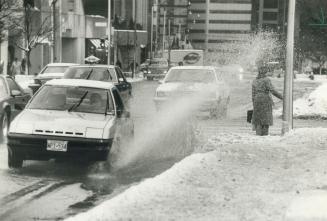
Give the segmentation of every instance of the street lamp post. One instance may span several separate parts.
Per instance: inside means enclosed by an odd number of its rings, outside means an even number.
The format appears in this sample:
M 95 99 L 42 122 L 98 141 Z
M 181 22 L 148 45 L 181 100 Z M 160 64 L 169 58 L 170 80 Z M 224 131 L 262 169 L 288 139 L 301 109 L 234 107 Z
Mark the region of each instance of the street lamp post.
M 108 0 L 108 26 L 107 24 L 108 28 L 108 56 L 107 54 L 108 65 L 110 65 L 111 55 L 111 0 Z
M 294 34 L 295 12 L 296 0 L 289 0 L 288 17 L 287 37 L 286 60 L 286 73 L 284 79 L 284 88 L 283 111 L 283 117 L 282 134 L 286 133 L 293 128 L 293 77 L 294 79 L 293 73 L 294 51 Z

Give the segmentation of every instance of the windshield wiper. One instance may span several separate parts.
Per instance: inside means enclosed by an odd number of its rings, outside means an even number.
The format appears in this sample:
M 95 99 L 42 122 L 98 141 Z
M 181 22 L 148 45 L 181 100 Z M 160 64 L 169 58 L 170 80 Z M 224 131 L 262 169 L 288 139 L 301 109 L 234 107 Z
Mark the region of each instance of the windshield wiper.
M 90 71 L 85 79 L 87 79 L 87 81 L 90 77 L 93 71 L 93 67 L 91 70 L 92 71 Z
M 78 107 L 79 105 L 80 107 L 80 105 L 83 101 L 87 95 L 88 93 L 88 91 L 86 91 L 80 99 L 78 103 L 73 104 L 68 110 L 68 112 L 69 112 Z

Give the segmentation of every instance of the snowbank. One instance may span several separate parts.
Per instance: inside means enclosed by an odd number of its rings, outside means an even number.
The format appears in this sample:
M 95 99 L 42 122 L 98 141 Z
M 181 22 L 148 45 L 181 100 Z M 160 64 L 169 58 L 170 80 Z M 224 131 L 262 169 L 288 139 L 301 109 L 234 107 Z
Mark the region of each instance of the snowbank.
M 294 101 L 293 108 L 294 116 L 297 117 L 319 117 L 326 118 L 327 116 L 327 83 L 324 83 L 312 92 L 312 93 Z M 282 109 L 278 109 L 275 113 L 277 115 L 281 115 L 282 111 Z
M 162 174 L 144 181 L 85 213 L 80 214 L 67 220 L 81 221 L 88 220 L 229 220 L 259 220 L 284 220 L 286 213 L 293 199 L 300 195 L 304 190 L 321 188 L 327 183 L 327 129 L 317 128 L 319 129 L 303 129 L 294 131 L 284 137 L 260 137 L 243 134 L 218 134 L 212 138 L 208 144 L 196 151 L 206 153 L 196 153 L 184 159 Z

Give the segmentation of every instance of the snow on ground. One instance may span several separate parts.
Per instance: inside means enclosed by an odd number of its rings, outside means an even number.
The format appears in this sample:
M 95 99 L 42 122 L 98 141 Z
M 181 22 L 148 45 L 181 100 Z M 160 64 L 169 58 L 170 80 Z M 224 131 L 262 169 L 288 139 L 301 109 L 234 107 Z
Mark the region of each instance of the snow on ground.
M 324 83 L 317 88 L 312 92 L 309 94 L 304 95 L 303 97 L 298 99 L 294 101 L 293 108 L 294 116 L 297 117 L 327 117 L 327 83 Z M 282 111 L 282 109 L 278 109 L 275 113 L 277 115 L 281 115 Z
M 285 220 L 293 201 L 304 192 L 319 189 L 326 192 L 327 176 L 327 129 L 316 128 L 314 129 L 301 129 L 294 131 L 283 137 L 274 136 L 260 137 L 244 134 L 225 133 L 213 136 L 205 146 L 197 148 L 195 153 L 176 164 L 172 168 L 157 176 L 146 180 L 128 189 L 121 194 L 86 212 L 73 217 L 67 220 L 81 221 L 88 220 L 226 220 L 260 220 Z

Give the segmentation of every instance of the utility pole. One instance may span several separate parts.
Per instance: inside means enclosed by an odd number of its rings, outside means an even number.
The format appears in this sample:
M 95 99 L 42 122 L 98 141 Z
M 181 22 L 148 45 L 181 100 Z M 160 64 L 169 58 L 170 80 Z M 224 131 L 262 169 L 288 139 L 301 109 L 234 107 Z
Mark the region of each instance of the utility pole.
M 111 63 L 111 0 L 108 0 L 108 53 L 107 57 L 108 65 L 112 64 Z
M 150 61 L 152 60 L 153 56 L 153 22 L 154 10 L 154 6 L 152 6 L 151 11 L 151 32 L 150 36 L 151 34 L 150 47 Z
M 57 0 L 52 0 L 51 6 L 52 8 L 52 57 L 51 61 L 54 62 L 56 61 L 56 7 L 55 9 Z
M 133 67 L 132 78 L 134 78 L 136 70 L 136 57 L 137 41 L 136 43 L 137 39 L 136 24 L 136 12 L 137 14 L 136 0 L 134 0 L 133 5 L 134 3 L 134 47 L 133 62 Z
M 284 134 L 290 131 L 293 127 L 293 78 L 294 78 L 293 74 L 294 52 L 294 32 L 295 14 L 296 0 L 289 0 L 288 15 L 287 39 L 286 58 L 286 73 L 284 79 L 284 86 L 283 113 L 283 117 L 282 134 Z
M 162 58 L 164 55 L 165 45 L 166 31 L 166 9 L 164 9 L 164 13 L 163 28 L 163 35 L 162 50 Z
M 170 69 L 171 63 L 171 44 L 170 40 L 171 36 L 171 30 L 170 32 L 171 26 L 171 21 L 169 18 L 168 23 L 168 66 Z

